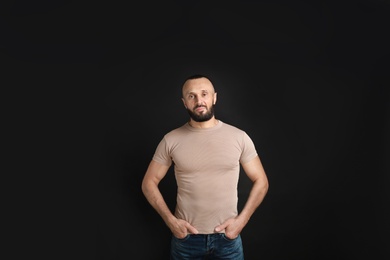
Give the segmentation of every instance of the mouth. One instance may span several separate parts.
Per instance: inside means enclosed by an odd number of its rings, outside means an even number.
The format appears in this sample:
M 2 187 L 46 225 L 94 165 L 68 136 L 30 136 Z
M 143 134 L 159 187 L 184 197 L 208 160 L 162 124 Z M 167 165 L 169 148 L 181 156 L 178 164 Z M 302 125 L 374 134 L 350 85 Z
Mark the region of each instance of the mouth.
M 196 106 L 195 111 L 200 112 L 206 110 L 206 108 L 202 106 L 198 107 L 197 108 Z

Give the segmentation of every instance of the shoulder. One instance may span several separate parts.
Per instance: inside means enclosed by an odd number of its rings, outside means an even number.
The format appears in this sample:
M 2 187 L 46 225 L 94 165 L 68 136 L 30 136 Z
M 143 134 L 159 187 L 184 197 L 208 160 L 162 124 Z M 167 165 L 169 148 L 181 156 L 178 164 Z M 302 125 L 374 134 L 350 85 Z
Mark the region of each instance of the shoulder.
M 240 143 L 245 143 L 252 140 L 248 133 L 243 129 L 231 124 L 224 123 L 223 126 L 223 132 L 225 136 L 228 136 L 235 139 Z
M 179 137 L 184 135 L 188 133 L 188 131 L 185 125 L 185 124 L 181 126 L 173 129 L 164 135 L 164 138 L 168 140 L 173 139 L 179 138 Z
M 238 127 L 228 123 L 224 122 L 223 123 L 222 128 L 224 131 L 228 131 L 235 134 L 245 134 L 245 131 Z

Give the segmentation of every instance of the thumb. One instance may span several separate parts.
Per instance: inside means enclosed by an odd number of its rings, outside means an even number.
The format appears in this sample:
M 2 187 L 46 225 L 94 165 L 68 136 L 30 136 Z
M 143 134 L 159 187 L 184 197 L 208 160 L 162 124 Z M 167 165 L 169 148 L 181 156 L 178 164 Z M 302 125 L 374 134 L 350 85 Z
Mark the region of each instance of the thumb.
M 220 225 L 218 225 L 215 229 L 216 232 L 219 232 L 223 230 L 228 226 L 229 222 L 227 221 L 226 221 Z

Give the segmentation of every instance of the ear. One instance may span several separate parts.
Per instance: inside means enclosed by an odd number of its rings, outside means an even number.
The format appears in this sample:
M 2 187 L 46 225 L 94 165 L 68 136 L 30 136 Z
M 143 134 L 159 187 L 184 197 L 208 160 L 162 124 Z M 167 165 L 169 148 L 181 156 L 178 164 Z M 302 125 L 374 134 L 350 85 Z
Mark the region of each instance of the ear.
M 187 109 L 187 106 L 186 106 L 184 98 L 182 98 L 183 103 L 185 108 Z
M 217 101 L 217 94 L 215 91 L 214 96 L 213 105 L 215 105 Z

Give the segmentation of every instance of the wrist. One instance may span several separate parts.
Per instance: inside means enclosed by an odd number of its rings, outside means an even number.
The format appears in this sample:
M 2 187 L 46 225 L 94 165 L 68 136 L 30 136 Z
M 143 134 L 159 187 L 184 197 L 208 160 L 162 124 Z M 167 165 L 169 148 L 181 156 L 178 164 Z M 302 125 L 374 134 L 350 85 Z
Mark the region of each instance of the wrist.
M 235 218 L 244 224 L 245 225 L 249 222 L 250 216 L 244 213 L 242 213 L 240 214 Z
M 177 218 L 173 215 L 172 214 L 170 215 L 165 218 L 165 222 L 169 228 L 170 228 L 175 225 L 175 224 L 177 220 Z

